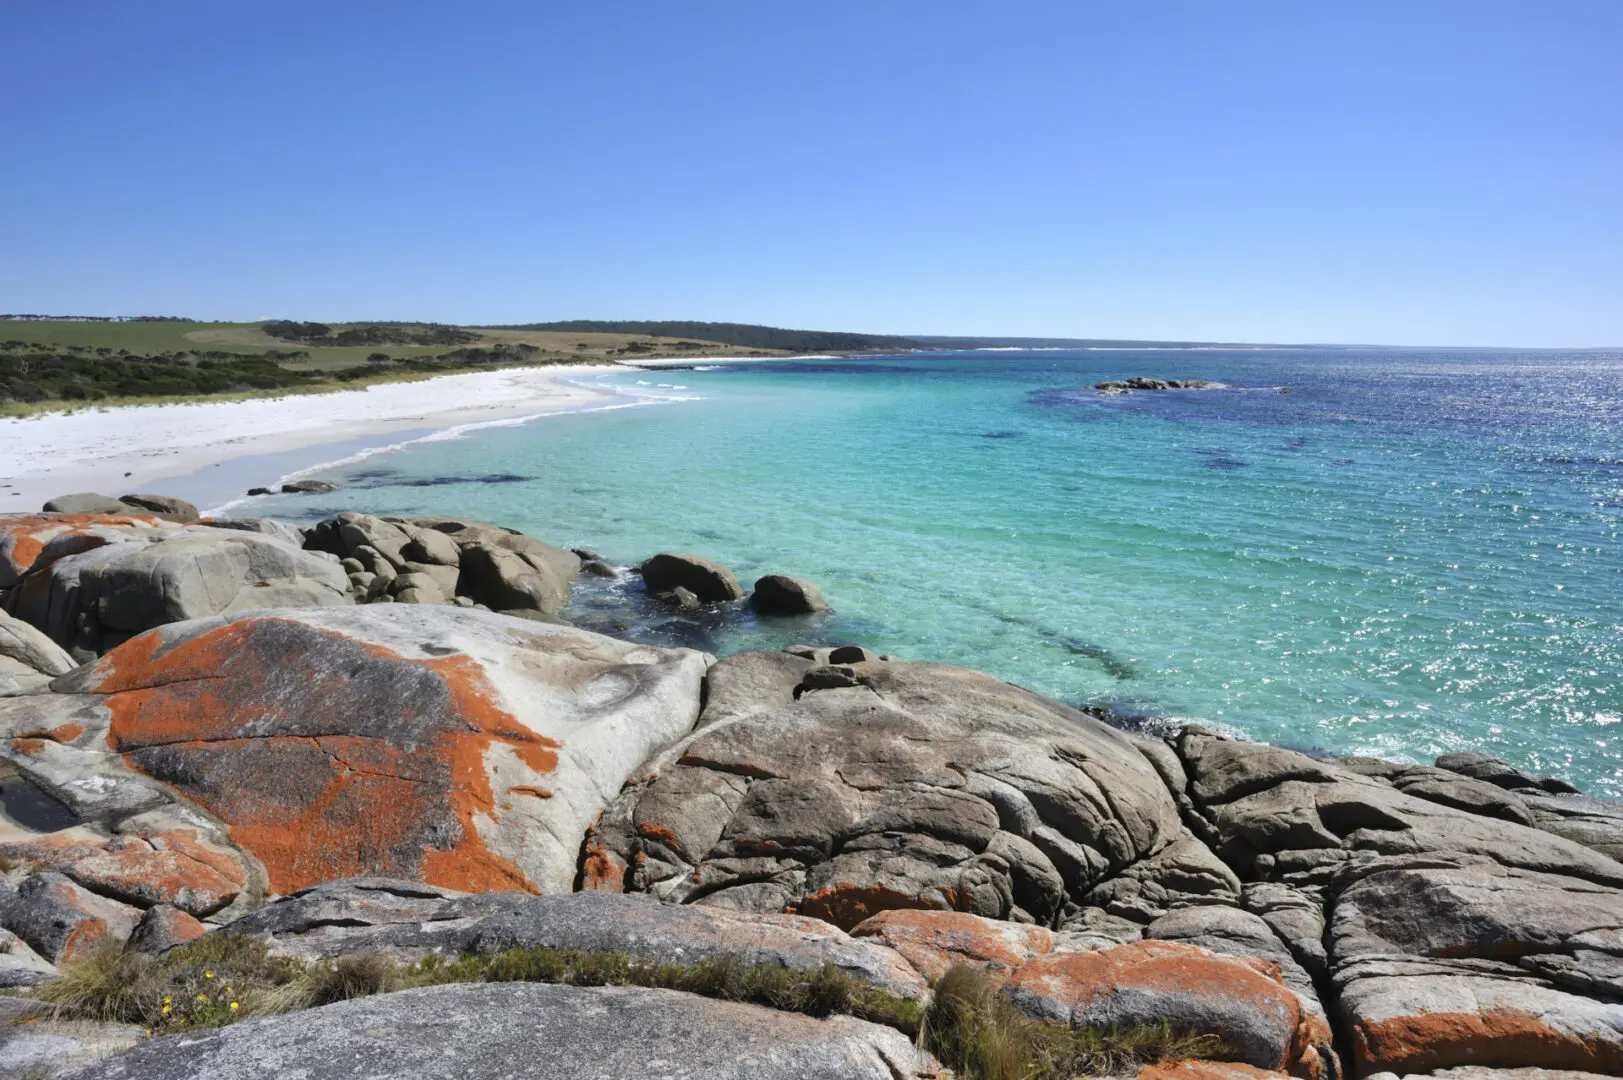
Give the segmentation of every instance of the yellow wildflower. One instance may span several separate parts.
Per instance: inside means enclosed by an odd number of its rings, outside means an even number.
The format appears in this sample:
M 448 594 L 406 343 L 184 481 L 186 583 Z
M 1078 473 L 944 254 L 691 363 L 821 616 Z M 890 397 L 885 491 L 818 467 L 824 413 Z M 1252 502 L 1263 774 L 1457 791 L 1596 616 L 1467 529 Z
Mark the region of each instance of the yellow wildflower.
M 165 995 L 162 1000 L 162 1003 L 166 1005 L 171 1004 L 172 1000 L 172 996 L 168 995 Z
M 214 972 L 211 970 L 206 970 L 204 974 L 204 978 L 210 979 L 214 978 Z
M 202 1002 L 206 1000 L 206 995 L 202 993 L 197 993 L 195 1001 Z
M 161 1014 L 166 1015 L 170 1013 L 172 1007 L 167 1004 L 162 1007 Z
M 239 1007 L 239 1003 L 234 1001 L 230 1003 L 229 1008 L 232 1010 L 237 1010 Z

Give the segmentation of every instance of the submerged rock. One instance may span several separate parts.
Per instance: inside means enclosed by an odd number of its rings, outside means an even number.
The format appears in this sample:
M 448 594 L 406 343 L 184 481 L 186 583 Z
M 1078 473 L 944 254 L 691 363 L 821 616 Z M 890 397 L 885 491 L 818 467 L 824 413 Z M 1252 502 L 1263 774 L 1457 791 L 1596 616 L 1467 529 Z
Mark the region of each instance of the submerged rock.
M 1208 380 L 1172 380 L 1144 377 L 1136 377 L 1124 380 L 1111 380 L 1094 384 L 1094 388 L 1103 396 L 1119 395 L 1136 391 L 1154 391 L 1184 389 L 1202 390 L 1227 388 L 1227 384 Z

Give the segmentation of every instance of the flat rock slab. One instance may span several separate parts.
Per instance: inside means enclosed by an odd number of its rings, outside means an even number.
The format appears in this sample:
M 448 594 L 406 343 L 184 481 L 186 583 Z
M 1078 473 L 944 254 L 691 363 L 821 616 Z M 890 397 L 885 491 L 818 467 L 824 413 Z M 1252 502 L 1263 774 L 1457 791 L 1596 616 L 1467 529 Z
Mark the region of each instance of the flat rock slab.
M 589 988 L 514 983 L 444 986 L 362 999 L 295 1014 L 250 1020 L 215 1031 L 158 1038 L 71 1075 L 72 1080 L 260 1080 L 268 1076 L 311 1080 L 464 1080 L 471 1077 L 511 1080 L 806 1080 L 892 1080 L 935 1071 L 906 1037 L 894 1030 L 840 1016 L 826 1020 L 668 991 L 637 988 Z
M 94 1076 L 93 1063 L 137 1044 L 143 1036 L 142 1028 L 127 1024 L 55 1019 L 48 1008 L 22 998 L 0 997 L 0 1078 L 11 1080 L 46 1080 L 89 1065 Z

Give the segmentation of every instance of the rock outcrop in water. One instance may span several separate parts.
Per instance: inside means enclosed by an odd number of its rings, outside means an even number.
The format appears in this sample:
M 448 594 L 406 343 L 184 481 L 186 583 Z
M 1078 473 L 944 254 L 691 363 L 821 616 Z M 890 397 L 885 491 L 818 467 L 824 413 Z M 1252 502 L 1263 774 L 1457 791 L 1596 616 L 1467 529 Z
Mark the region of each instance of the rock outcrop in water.
M 1111 380 L 1094 384 L 1094 388 L 1102 396 L 1113 396 L 1127 394 L 1136 391 L 1193 390 L 1227 389 L 1227 384 L 1209 380 L 1172 380 L 1144 377 L 1136 377 L 1124 380 Z
M 826 970 L 891 1001 L 925 1003 L 953 965 L 983 969 L 1002 1002 L 1037 1021 L 1088 1026 L 1156 1022 L 1221 1038 L 1231 1062 L 1149 1066 L 1143 1080 L 1400 1075 L 1515 1080 L 1623 1072 L 1623 806 L 1478 755 L 1445 755 L 1430 767 L 1356 758 L 1330 762 L 1189 726 L 1163 739 L 1122 732 L 1076 710 L 964 668 L 883 659 L 855 645 L 714 658 L 478 610 L 477 604 L 557 617 L 581 556 L 494 526 L 449 519 L 395 521 L 346 513 L 306 531 L 262 519 L 185 524 L 124 512 L 0 518 L 0 864 L 0 985 L 33 988 L 110 942 L 154 952 L 230 927 L 295 963 L 384 955 L 402 963 L 526 949 L 623 958 L 663 970 L 731 963 L 814 976 Z M 136 1045 L 82 1071 L 80 1077 L 238 1075 L 322 1069 L 341 1056 L 381 1078 L 501 1067 L 520 1076 L 642 1075 L 651 1060 L 681 1061 L 694 1076 L 944 1076 L 894 1025 L 810 1016 L 668 989 L 518 983 L 430 987 Z M 128 1045 L 141 1029 L 65 1027 L 21 1002 L 0 1018 L 0 1059 L 40 1063 L 47 1075 Z M 683 556 L 669 583 L 657 561 L 649 587 L 728 589 L 715 564 Z

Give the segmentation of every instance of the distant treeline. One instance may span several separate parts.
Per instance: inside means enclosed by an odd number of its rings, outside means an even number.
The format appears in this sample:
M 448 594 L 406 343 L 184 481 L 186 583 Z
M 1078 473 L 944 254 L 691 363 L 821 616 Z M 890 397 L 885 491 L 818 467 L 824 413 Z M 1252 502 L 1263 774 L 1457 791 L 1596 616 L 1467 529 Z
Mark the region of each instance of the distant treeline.
M 0 321 L 69 322 L 96 322 L 113 323 L 136 322 L 186 322 L 193 321 L 182 317 L 146 315 L 132 316 L 94 316 L 27 314 L 0 314 Z
M 659 337 L 694 339 L 739 347 L 804 352 L 852 352 L 909 350 L 924 347 L 919 341 L 902 337 L 838 332 L 797 330 L 745 324 L 685 321 L 606 321 L 579 320 L 504 326 L 490 328 L 515 330 L 631 334 Z
M 478 340 L 479 335 L 462 329 L 436 324 L 419 325 L 375 324 L 351 326 L 340 329 L 321 323 L 278 320 L 263 324 L 262 329 L 268 335 L 278 339 L 311 346 L 369 346 L 392 345 L 429 346 L 467 345 Z
M 539 349 L 527 344 L 463 348 L 431 356 L 392 359 L 383 353 L 373 354 L 365 364 L 332 371 L 296 370 L 283 364 L 308 354 L 270 351 L 258 357 L 212 351 L 137 356 L 108 348 L 56 347 L 18 341 L 0 342 L 0 403 L 94 402 L 114 398 L 188 397 L 201 395 L 296 389 L 402 373 L 435 374 L 498 366 L 520 366 L 536 362 Z

